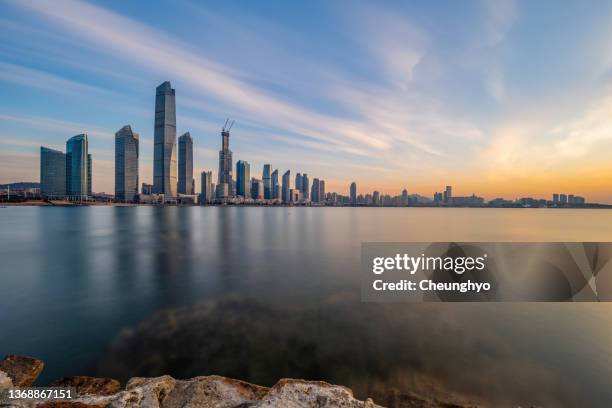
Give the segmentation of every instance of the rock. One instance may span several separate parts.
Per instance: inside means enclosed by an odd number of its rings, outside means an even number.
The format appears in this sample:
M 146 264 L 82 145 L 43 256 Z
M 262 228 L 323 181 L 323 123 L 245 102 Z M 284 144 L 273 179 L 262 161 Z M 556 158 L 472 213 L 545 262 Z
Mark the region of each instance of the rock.
M 135 408 L 139 407 L 154 408 L 158 408 L 162 407 L 162 403 L 174 388 L 177 381 L 168 375 L 154 378 L 146 378 L 136 377 L 131 379 L 126 386 L 126 390 L 109 396 L 89 396 L 81 397 L 77 400 L 86 404 L 97 405 L 112 408 Z
M 111 395 L 121 391 L 121 384 L 117 380 L 109 378 L 100 378 L 84 376 L 74 376 L 72 377 L 65 377 L 53 383 L 52 386 L 65 387 L 71 387 L 75 388 L 78 395 Z
M 61 401 L 51 401 L 53 402 L 48 402 L 37 405 L 36 408 L 103 408 L 103 406 L 86 404 L 81 402 Z
M 380 406 L 375 404 L 371 399 L 365 401 L 360 401 L 354 398 L 351 390 L 345 387 L 329 384 L 325 382 L 288 379 L 282 379 L 274 385 L 263 399 L 252 407 L 278 407 L 297 408 L 306 407 L 329 408 L 341 407 L 344 408 L 380 408 Z
M 13 384 L 11 379 L 5 372 L 1 371 L 0 371 L 0 390 L 8 389 L 13 387 Z
M 18 387 L 28 387 L 33 385 L 35 381 L 42 371 L 44 366 L 43 361 L 31 357 L 11 355 L 7 355 L 0 363 L 0 370 L 7 374 L 12 381 L 13 386 Z
M 269 388 L 248 383 L 243 381 L 230 379 L 225 377 L 212 375 L 213 376 L 206 376 L 196 377 L 186 381 L 177 381 L 175 388 L 163 402 L 163 408 L 212 408 L 250 406 L 265 396 L 268 392 Z

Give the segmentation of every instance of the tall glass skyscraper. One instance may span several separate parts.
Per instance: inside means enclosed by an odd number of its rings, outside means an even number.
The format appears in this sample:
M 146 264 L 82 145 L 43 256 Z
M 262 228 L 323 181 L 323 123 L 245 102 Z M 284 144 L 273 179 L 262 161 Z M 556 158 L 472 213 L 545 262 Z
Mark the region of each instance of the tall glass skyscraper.
M 201 174 L 201 187 L 200 202 L 200 206 L 208 203 L 212 200 L 214 195 L 212 190 L 213 186 L 212 179 L 212 171 L 203 171 Z
M 224 127 L 221 132 L 222 140 L 222 148 L 219 152 L 219 166 L 217 187 L 221 193 L 226 192 L 225 197 L 227 196 L 232 188 L 232 153 L 229 147 L 229 142 L 230 134 L 229 130 Z M 228 186 L 226 188 L 222 185 Z
M 167 197 L 174 198 L 177 194 L 177 169 L 176 134 L 176 117 L 175 90 L 171 88 L 171 83 L 167 81 L 156 87 L 154 142 L 153 192 L 156 194 L 163 194 Z
M 271 198 L 274 199 L 280 199 L 278 171 L 276 168 L 272 173 L 271 176 Z
M 290 190 L 290 170 L 287 170 L 282 177 L 282 198 L 283 202 L 288 203 L 291 201 Z
M 251 197 L 251 188 L 250 165 L 247 161 L 239 160 L 236 166 L 236 195 L 241 196 L 247 198 Z
M 178 154 L 178 193 L 183 194 L 194 194 L 193 187 L 193 141 L 188 131 L 178 138 L 179 151 Z
M 301 193 L 304 200 L 308 200 L 309 198 L 309 193 L 310 185 L 308 176 L 305 172 L 302 176 L 302 188 Z
M 357 203 L 357 187 L 355 182 L 352 182 L 350 186 L 350 202 L 352 205 L 356 205 Z
M 66 195 L 66 156 L 63 152 L 41 146 L 40 151 L 40 183 L 41 195 L 44 197 L 61 197 Z
M 263 182 L 264 196 L 265 199 L 270 199 L 272 195 L 271 184 L 271 164 L 264 164 L 263 169 L 263 173 L 262 178 Z
M 131 125 L 126 125 L 115 133 L 115 198 L 120 201 L 127 202 L 135 202 L 138 196 L 139 178 L 139 135 L 131 130 Z
M 72 198 L 84 199 L 91 194 L 91 155 L 88 154 L 88 139 L 86 134 L 80 134 L 69 139 L 66 143 L 66 194 Z

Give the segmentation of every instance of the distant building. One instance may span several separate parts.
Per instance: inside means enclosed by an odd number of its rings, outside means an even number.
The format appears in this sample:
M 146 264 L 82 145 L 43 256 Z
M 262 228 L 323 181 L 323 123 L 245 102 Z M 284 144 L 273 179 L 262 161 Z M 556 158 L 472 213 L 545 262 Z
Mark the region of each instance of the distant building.
M 132 202 L 136 201 L 138 197 L 139 175 L 139 137 L 138 133 L 133 132 L 130 126 L 126 125 L 115 133 L 115 200 L 122 202 Z
M 318 178 L 314 178 L 312 183 L 310 195 L 310 200 L 313 202 L 319 202 L 320 200 L 320 182 Z
M 216 198 L 221 199 L 225 199 L 229 197 L 229 186 L 226 182 L 221 184 L 217 184 L 216 189 Z
M 381 205 L 380 192 L 378 191 L 374 191 L 372 197 L 372 205 L 379 206 L 377 205 Z
M 247 161 L 239 160 L 236 164 L 236 195 L 245 198 L 250 198 L 251 194 L 250 190 L 251 186 L 250 165 Z
M 290 194 L 289 192 L 290 198 L 290 202 L 294 203 L 298 203 L 300 200 L 300 190 L 296 189 L 290 189 Z
M 149 195 L 153 194 L 153 186 L 152 184 L 142 183 L 141 192 L 141 194 L 145 195 Z
M 357 203 L 357 187 L 355 182 L 352 182 L 350 186 L 350 202 L 352 205 L 356 205 Z
M 291 202 L 290 189 L 290 170 L 287 170 L 282 177 L 282 200 L 285 204 Z
M 203 171 L 201 174 L 201 186 L 200 201 L 200 205 L 204 205 L 212 201 L 215 194 L 213 193 L 212 184 L 213 186 L 212 179 L 212 171 Z
M 310 184 L 308 176 L 309 175 L 305 173 L 303 174 L 302 175 L 302 186 L 301 193 L 302 199 L 306 200 L 306 202 L 309 198 Z
M 263 168 L 263 172 L 262 176 L 264 192 L 264 199 L 268 199 L 272 198 L 271 176 L 271 164 L 264 164 Z
M 91 156 L 88 152 L 88 139 L 86 134 L 80 134 L 69 139 L 66 143 L 66 185 L 67 195 L 73 199 L 85 199 L 91 195 L 91 170 L 92 172 Z
M 319 180 L 319 195 L 318 202 L 324 202 L 326 201 L 325 182 L 324 180 Z
M 566 205 L 568 203 L 567 196 L 566 194 L 560 194 L 559 197 L 559 204 L 562 205 Z
M 227 197 L 231 188 L 233 191 L 232 184 L 233 183 L 232 176 L 232 153 L 229 147 L 230 129 L 224 126 L 221 133 L 222 139 L 222 148 L 219 152 L 219 164 L 218 181 L 217 183 L 219 191 L 226 191 L 225 197 Z M 227 190 L 220 186 L 227 183 Z
M 176 115 L 175 90 L 171 88 L 171 83 L 167 81 L 156 87 L 155 116 L 154 139 L 154 145 L 153 190 L 154 194 L 164 194 L 165 199 L 177 197 L 177 159 L 176 136 Z
M 433 199 L 434 203 L 439 204 L 443 202 L 444 200 L 443 193 L 441 192 L 435 192 L 434 195 Z
M 553 199 L 552 200 L 554 205 L 558 205 L 559 203 L 559 195 L 558 193 L 554 193 L 553 195 Z
M 276 169 L 272 172 L 271 177 L 271 187 L 270 185 L 271 193 L 271 198 L 274 199 L 280 199 L 280 190 L 279 183 L 278 170 Z
M 453 199 L 452 194 L 452 186 L 446 186 L 446 188 L 444 192 L 444 203 L 448 204 L 452 204 Z
M 263 199 L 264 193 L 263 181 L 252 177 L 251 181 L 251 185 L 250 189 L 251 193 L 251 197 L 255 200 Z
M 405 188 L 402 192 L 400 205 L 401 204 L 403 206 L 408 206 L 410 203 L 410 198 L 406 189 Z
M 193 186 L 194 182 L 193 173 L 193 140 L 188 131 L 178 138 L 178 193 L 183 194 L 190 195 L 194 194 L 194 190 Z
M 302 186 L 302 175 L 299 173 L 297 173 L 295 179 L 295 188 L 296 190 L 301 192 L 303 187 Z
M 456 206 L 480 206 L 484 205 L 484 198 L 476 196 L 474 193 L 473 195 L 464 197 L 453 197 L 452 200 L 452 204 Z
M 50 198 L 59 198 L 66 195 L 66 171 L 67 167 L 66 160 L 66 156 L 63 152 L 41 146 L 40 151 L 40 192 L 43 197 Z

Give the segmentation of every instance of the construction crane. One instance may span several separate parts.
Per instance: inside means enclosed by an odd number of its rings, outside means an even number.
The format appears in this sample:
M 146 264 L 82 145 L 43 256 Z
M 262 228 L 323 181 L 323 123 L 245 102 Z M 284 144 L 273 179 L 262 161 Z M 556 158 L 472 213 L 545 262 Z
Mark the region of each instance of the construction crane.
M 222 129 L 223 132 L 229 132 L 233 126 L 235 122 L 234 120 L 231 120 L 231 123 L 229 118 L 227 118 L 225 123 Z M 228 125 L 229 122 L 229 127 Z

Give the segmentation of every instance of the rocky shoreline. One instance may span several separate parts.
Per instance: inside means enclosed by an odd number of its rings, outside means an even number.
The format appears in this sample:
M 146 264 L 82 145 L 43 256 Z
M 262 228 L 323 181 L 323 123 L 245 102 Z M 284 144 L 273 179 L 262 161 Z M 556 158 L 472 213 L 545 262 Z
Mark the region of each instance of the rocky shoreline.
M 271 387 L 260 386 L 243 381 L 215 375 L 202 376 L 181 380 L 166 375 L 158 377 L 132 377 L 124 387 L 115 379 L 83 376 L 65 377 L 54 382 L 48 387 L 69 387 L 77 394 L 71 400 L 51 401 L 16 400 L 8 403 L 0 401 L 0 407 L 23 408 L 212 408 L 262 408 L 266 407 L 309 408 L 382 408 L 386 406 L 401 408 L 485 408 L 479 405 L 466 404 L 425 397 L 410 393 L 396 393 L 383 397 L 384 401 L 375 402 L 370 397 L 364 401 L 355 399 L 350 388 L 321 381 L 310 381 L 298 379 L 281 379 Z M 36 381 L 44 367 L 43 361 L 32 357 L 8 355 L 0 363 L 0 392 L 10 388 L 35 386 Z

